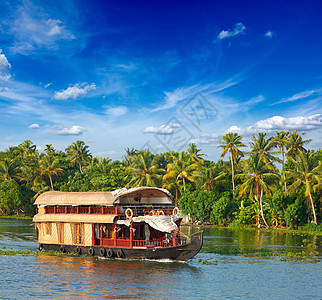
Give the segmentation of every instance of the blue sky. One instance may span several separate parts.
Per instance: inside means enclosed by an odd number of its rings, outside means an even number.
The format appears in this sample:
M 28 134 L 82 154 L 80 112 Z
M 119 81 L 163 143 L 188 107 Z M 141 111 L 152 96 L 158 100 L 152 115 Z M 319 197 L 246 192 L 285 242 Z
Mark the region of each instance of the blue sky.
M 322 51 L 321 18 L 322 4 L 318 1 L 103 1 L 4 1 L 0 2 L 0 108 L 1 112 L 0 151 L 30 138 L 41 150 L 49 143 L 61 151 L 77 139 L 85 141 L 93 155 L 120 159 L 126 147 L 140 149 L 148 147 L 154 152 L 186 149 L 188 143 L 195 142 L 211 160 L 219 157 L 218 139 L 231 130 L 243 136 L 245 142 L 249 141 L 252 134 L 262 130 L 272 135 L 277 130 L 297 130 L 307 133 L 306 138 L 313 138 L 310 148 L 320 148 L 322 132 Z

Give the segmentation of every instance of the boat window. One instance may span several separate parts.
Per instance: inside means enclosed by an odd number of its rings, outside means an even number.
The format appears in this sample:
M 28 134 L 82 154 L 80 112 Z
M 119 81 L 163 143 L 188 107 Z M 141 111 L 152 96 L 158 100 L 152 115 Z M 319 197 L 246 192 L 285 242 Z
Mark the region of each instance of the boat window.
M 75 244 L 83 244 L 84 232 L 84 224 L 82 223 L 76 223 L 75 226 Z
M 115 225 L 113 224 L 107 223 L 109 224 L 102 224 L 103 234 L 103 238 L 110 238 L 108 239 L 114 238 L 114 231 Z
M 52 223 L 48 222 L 45 224 L 45 234 L 47 235 L 51 235 L 52 233 Z
M 121 239 L 130 239 L 130 228 L 128 226 L 124 225 L 120 225 L 121 230 L 119 231 L 118 238 Z

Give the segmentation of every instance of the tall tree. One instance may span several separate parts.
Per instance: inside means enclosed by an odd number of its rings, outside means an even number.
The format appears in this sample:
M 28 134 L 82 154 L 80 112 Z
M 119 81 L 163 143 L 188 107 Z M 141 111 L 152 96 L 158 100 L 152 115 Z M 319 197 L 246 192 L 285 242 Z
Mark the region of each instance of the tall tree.
M 3 180 L 8 180 L 19 179 L 20 177 L 20 168 L 16 160 L 15 159 L 5 158 L 4 159 L 0 161 L 0 178 Z
M 298 155 L 302 152 L 306 152 L 306 150 L 304 147 L 304 145 L 308 144 L 311 140 L 312 139 L 303 140 L 302 137 L 306 133 L 298 134 L 296 129 L 294 131 L 290 133 L 287 143 L 287 149 L 286 155 L 289 157 L 293 155 L 294 157 L 295 155 L 295 161 L 297 161 L 297 159 Z
M 144 186 L 156 186 L 160 185 L 163 170 L 158 168 L 158 164 L 156 159 L 154 155 L 150 151 L 149 149 L 139 151 L 135 156 L 134 156 L 130 166 L 128 166 L 128 175 L 126 179 L 130 180 L 127 186 L 135 187 Z
M 31 140 L 25 140 L 24 142 L 18 145 L 15 152 L 17 156 L 18 155 L 24 157 L 28 156 L 27 155 L 36 153 L 36 145 L 33 144 Z
M 225 182 L 226 173 L 221 169 L 218 168 L 216 164 L 212 163 L 210 165 L 204 166 L 198 166 L 196 173 L 196 176 L 201 186 L 204 190 L 209 192 L 213 190 L 216 186 Z
M 90 159 L 92 157 L 88 149 L 88 146 L 82 141 L 76 141 L 71 145 L 66 148 L 67 154 L 69 159 L 72 163 L 77 164 L 79 165 L 79 169 L 81 173 L 83 173 L 82 166 L 82 164 L 87 163 Z
M 173 161 L 173 163 L 168 164 L 166 173 L 163 177 L 164 181 L 170 178 L 176 178 L 177 182 L 179 186 L 181 185 L 184 191 L 186 186 L 186 181 L 194 182 L 194 179 L 195 171 L 197 167 L 197 163 L 190 160 L 190 156 L 186 153 L 184 152 L 179 153 L 179 154 L 178 158 L 174 156 L 172 157 Z
M 63 169 L 59 167 L 59 160 L 52 157 L 52 156 L 48 156 L 46 155 L 42 157 L 40 161 L 40 175 L 48 175 L 50 182 L 52 192 L 54 189 L 52 177 L 53 175 L 57 175 L 63 173 Z
M 131 148 L 126 148 L 125 150 L 126 154 L 123 157 L 123 162 L 124 166 L 128 167 L 131 166 L 131 162 L 132 163 L 134 158 L 138 152 L 139 151 L 133 148 L 129 149 Z
M 276 136 L 274 138 L 274 143 L 275 147 L 279 148 L 279 149 L 282 154 L 282 173 L 284 185 L 284 190 L 285 192 L 287 188 L 285 174 L 285 150 L 287 146 L 290 132 L 279 131 L 281 132 L 276 132 Z
M 204 159 L 201 157 L 205 155 L 200 153 L 201 149 L 197 149 L 197 148 L 196 144 L 192 143 L 190 143 L 188 148 L 187 151 L 189 155 L 192 162 L 196 162 L 201 164 L 204 165 Z
M 273 181 L 279 179 L 278 175 L 271 170 L 270 163 L 269 161 L 268 163 L 264 156 L 257 153 L 253 153 L 249 158 L 246 165 L 245 169 L 245 173 L 236 175 L 236 177 L 241 179 L 245 182 L 241 185 L 240 192 L 240 196 L 244 195 L 249 193 L 249 198 L 251 199 L 255 198 L 258 202 L 260 207 L 260 211 L 261 215 L 266 227 L 269 227 L 264 216 L 262 199 L 263 193 L 267 194 L 270 198 L 272 195 L 269 184 Z
M 281 160 L 277 157 L 275 155 L 280 153 L 280 151 L 275 151 L 271 149 L 274 148 L 275 144 L 274 137 L 267 137 L 267 133 L 258 133 L 258 134 L 257 138 L 254 133 L 252 136 L 252 140 L 250 143 L 251 149 L 252 147 L 251 153 L 257 153 L 261 156 L 263 156 L 264 160 L 267 162 L 274 161 L 281 162 Z
M 244 155 L 242 151 L 237 148 L 240 147 L 247 147 L 241 141 L 242 137 L 237 134 L 238 133 L 232 133 L 230 132 L 223 136 L 223 140 L 219 140 L 220 146 L 219 144 L 218 148 L 223 148 L 223 150 L 220 156 L 223 157 L 228 153 L 226 152 L 230 152 L 230 158 L 232 174 L 232 179 L 233 191 L 235 190 L 234 175 L 235 177 L 234 170 L 234 158 L 241 157 L 245 156 Z
M 317 224 L 317 219 L 314 204 L 312 197 L 312 191 L 316 191 L 321 189 L 322 185 L 322 163 L 318 160 L 313 151 L 307 153 L 299 152 L 297 157 L 297 161 L 291 157 L 287 158 L 296 166 L 296 170 L 290 170 L 286 171 L 287 175 L 294 180 L 293 184 L 287 189 L 285 193 L 288 194 L 293 191 L 293 192 L 298 190 L 300 186 L 305 186 L 305 195 L 307 202 L 308 207 L 312 206 L 311 207 L 313 215 L 314 223 Z

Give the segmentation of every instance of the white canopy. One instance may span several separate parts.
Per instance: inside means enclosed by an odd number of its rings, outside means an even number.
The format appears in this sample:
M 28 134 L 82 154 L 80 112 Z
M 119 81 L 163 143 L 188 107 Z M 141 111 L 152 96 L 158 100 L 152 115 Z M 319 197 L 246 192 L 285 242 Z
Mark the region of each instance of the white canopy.
M 170 216 L 160 215 L 146 215 L 148 216 L 144 216 L 134 217 L 132 218 L 133 222 L 139 223 L 140 222 L 144 222 L 149 225 L 153 228 L 159 231 L 164 232 L 170 233 L 176 230 L 178 230 L 178 226 L 174 223 L 179 219 L 177 217 L 172 215 L 170 218 Z M 119 220 L 115 223 L 119 224 L 123 224 L 127 226 L 130 226 L 131 222 L 131 218 L 127 220 Z

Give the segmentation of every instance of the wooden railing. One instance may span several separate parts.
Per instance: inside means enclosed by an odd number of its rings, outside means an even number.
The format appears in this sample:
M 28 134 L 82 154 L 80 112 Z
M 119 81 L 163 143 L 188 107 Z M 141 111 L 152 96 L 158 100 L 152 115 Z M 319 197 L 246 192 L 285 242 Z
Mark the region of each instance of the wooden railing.
M 179 237 L 172 237 L 172 239 L 168 241 L 156 241 L 138 240 L 133 240 L 132 245 L 134 247 L 143 247 L 147 248 L 162 247 L 169 247 L 178 246 L 186 244 L 186 240 L 178 238 Z
M 99 207 L 93 206 L 46 206 L 45 209 L 45 213 L 48 214 L 115 214 L 119 213 L 118 209 L 117 207 L 97 206 Z

